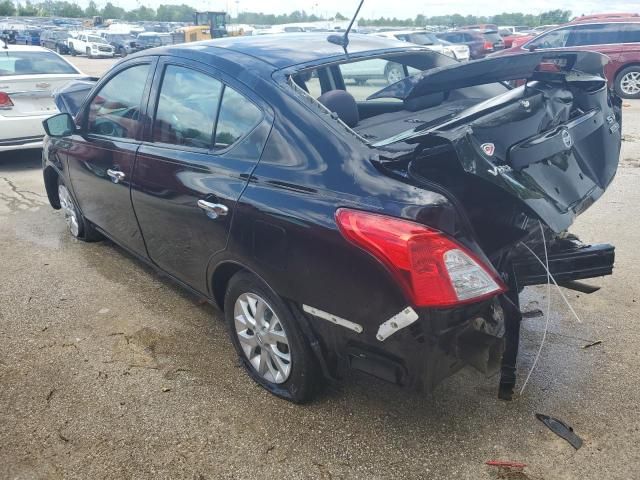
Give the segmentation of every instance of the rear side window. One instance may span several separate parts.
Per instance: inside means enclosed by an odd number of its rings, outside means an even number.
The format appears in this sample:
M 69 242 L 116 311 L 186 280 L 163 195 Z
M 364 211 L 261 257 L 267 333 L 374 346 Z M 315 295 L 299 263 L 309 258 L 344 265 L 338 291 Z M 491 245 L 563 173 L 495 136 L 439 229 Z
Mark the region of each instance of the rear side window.
M 621 25 L 621 43 L 640 43 L 640 23 L 632 23 L 628 24 Z
M 573 27 L 572 31 L 567 42 L 567 47 L 576 46 L 601 45 L 622 43 L 622 31 L 620 23 L 611 23 L 607 24 L 598 24 L 580 25 Z
M 261 110 L 245 97 L 233 89 L 227 86 L 225 87 L 216 128 L 214 149 L 223 149 L 230 146 L 252 131 L 262 119 L 262 114 Z
M 119 73 L 106 83 L 92 100 L 89 106 L 87 129 L 88 133 L 116 138 L 135 139 L 139 126 L 140 107 L 150 65 L 146 64 L 131 67 Z
M 75 74 L 79 73 L 74 67 L 58 56 L 50 52 L 44 51 L 37 52 L 17 51 L 13 51 L 9 51 L 0 55 L 0 76 L 34 75 L 35 74 Z
M 207 149 L 211 147 L 216 117 L 223 86 L 221 82 L 203 73 L 182 66 L 168 65 L 165 71 L 159 96 L 153 130 L 153 141 L 175 145 Z
M 534 47 L 538 49 L 562 48 L 566 46 L 568 37 L 572 31 L 573 27 L 562 28 L 545 33 L 528 43 L 526 47 Z

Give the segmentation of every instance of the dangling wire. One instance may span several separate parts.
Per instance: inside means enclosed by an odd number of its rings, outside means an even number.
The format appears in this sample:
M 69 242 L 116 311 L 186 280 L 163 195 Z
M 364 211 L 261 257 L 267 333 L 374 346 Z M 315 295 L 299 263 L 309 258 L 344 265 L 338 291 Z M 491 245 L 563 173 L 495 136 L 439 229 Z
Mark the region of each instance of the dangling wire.
M 546 239 L 542 223 L 538 220 L 540 228 L 543 242 L 545 258 L 545 268 L 547 275 L 547 306 L 545 327 L 541 342 L 533 363 L 523 384 L 520 391 L 520 395 L 521 397 L 529 380 L 536 366 L 546 339 L 550 318 L 551 296 L 551 281 L 552 277 L 549 268 L 548 255 L 546 243 Z M 528 250 L 533 253 L 531 249 L 525 245 Z
M 543 335 L 537 354 L 520 391 L 521 396 L 529 380 L 532 373 L 536 366 L 543 347 L 545 342 L 549 324 L 550 317 L 551 289 L 551 281 L 555 285 L 562 298 L 578 322 L 579 323 L 583 323 L 566 297 L 555 279 L 551 273 L 549 268 L 549 264 L 546 240 L 542 223 L 538 221 L 540 228 L 543 242 L 545 257 L 545 262 L 543 262 L 535 252 L 524 243 L 520 241 L 520 244 L 526 248 L 543 267 L 547 274 L 547 309 L 545 327 Z

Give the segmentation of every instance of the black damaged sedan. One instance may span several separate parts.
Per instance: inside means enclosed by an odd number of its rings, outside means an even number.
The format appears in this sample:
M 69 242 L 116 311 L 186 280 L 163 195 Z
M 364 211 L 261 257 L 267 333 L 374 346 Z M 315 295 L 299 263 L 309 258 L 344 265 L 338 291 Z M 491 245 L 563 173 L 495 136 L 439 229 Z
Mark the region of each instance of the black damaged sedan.
M 621 141 L 619 99 L 608 90 L 603 74 L 606 56 L 583 52 L 535 53 L 460 63 L 424 48 L 372 36 L 351 35 L 348 53 L 321 34 L 229 38 L 148 50 L 125 58 L 94 85 L 71 85 L 56 98 L 64 112 L 45 121 L 44 178 L 51 207 L 63 210 L 71 235 L 88 242 L 107 237 L 224 311 L 231 339 L 251 378 L 275 394 L 298 403 L 310 399 L 318 386 L 352 368 L 404 386 L 428 390 L 466 364 L 485 372 L 501 368 L 500 396 L 508 399 L 513 388 L 521 316 L 517 297 L 524 286 L 547 283 L 549 273 L 560 286 L 589 290 L 580 280 L 612 273 L 615 249 L 608 244 L 585 244 L 567 232 L 574 219 L 602 195 L 616 173 Z M 384 73 L 391 68 L 397 73 L 390 81 Z

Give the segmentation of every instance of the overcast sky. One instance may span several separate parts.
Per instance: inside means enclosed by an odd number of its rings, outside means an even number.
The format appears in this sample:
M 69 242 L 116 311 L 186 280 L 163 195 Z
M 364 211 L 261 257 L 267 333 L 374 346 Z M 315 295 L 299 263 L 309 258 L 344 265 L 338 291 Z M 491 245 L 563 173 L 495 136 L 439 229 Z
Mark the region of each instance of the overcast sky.
M 505 11 L 531 13 L 537 13 L 558 8 L 570 10 L 576 15 L 609 11 L 640 11 L 640 0 L 541 0 L 528 1 L 470 0 L 411 0 L 407 1 L 377 0 L 365 0 L 361 15 L 364 19 L 383 16 L 403 18 L 414 17 L 419 13 L 429 16 L 458 13 L 464 15 L 489 15 L 501 13 Z M 333 15 L 338 11 L 347 17 L 354 13 L 358 0 L 240 0 L 146 0 L 110 0 L 114 3 L 127 9 L 135 8 L 136 4 L 155 7 L 163 3 L 187 3 L 201 10 L 225 10 L 235 15 L 236 10 L 270 13 L 288 13 L 294 10 L 304 10 L 309 13 L 319 13 L 325 15 Z M 98 6 L 103 6 L 107 0 L 97 0 Z M 86 5 L 89 0 L 81 0 L 77 2 Z

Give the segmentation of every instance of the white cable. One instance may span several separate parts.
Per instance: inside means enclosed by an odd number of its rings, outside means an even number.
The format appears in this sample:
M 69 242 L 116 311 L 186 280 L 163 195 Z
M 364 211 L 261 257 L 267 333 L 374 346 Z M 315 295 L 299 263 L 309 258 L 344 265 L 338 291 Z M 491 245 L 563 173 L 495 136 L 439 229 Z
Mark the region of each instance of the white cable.
M 529 380 L 536 366 L 546 339 L 550 318 L 551 296 L 551 279 L 552 277 L 548 267 L 548 256 L 545 236 L 543 227 L 541 222 L 539 220 L 539 224 L 543 241 L 545 257 L 545 269 L 547 273 L 547 307 L 545 327 L 542 339 L 538 350 L 534 359 L 534 361 L 522 386 L 520 392 L 521 397 Z M 525 245 L 527 249 L 531 250 Z
M 547 336 L 550 314 L 550 302 L 551 284 L 550 279 L 556 287 L 562 298 L 578 322 L 579 323 L 583 323 L 562 291 L 549 269 L 547 246 L 542 223 L 538 220 L 542 235 L 545 257 L 545 262 L 543 262 L 535 252 L 524 243 L 520 242 L 522 246 L 524 246 L 544 268 L 547 274 L 547 311 L 545 327 L 542 340 L 539 348 L 531 368 L 520 391 L 521 396 L 538 361 L 540 355 Z
M 560 288 L 558 284 L 546 265 L 542 261 L 527 245 L 522 242 L 519 243 L 526 248 L 538 261 L 545 269 L 548 275 L 551 279 L 556 287 L 562 298 L 578 322 L 578 323 L 582 323 L 582 321 L 573 308 Z

